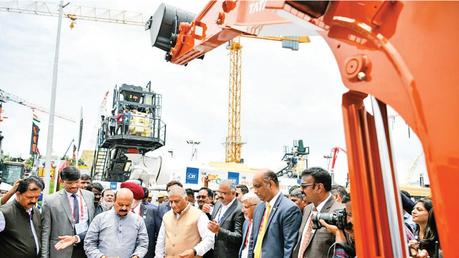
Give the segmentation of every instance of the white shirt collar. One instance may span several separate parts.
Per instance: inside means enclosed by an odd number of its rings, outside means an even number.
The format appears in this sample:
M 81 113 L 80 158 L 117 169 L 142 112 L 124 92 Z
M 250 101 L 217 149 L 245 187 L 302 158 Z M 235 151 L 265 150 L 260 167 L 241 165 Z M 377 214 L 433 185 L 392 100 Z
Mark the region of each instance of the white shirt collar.
M 275 206 L 274 205 L 281 194 L 281 191 L 279 191 L 269 202 L 269 206 L 270 204 L 271 208 Z
M 222 202 L 222 208 L 225 208 L 226 209 L 230 207 L 234 202 L 237 198 L 234 198 L 231 202 L 226 205 L 225 206 Z
M 325 204 L 325 203 L 333 196 L 329 193 L 327 198 L 319 204 L 316 208 L 318 212 L 322 212 L 321 211 Z
M 79 190 L 75 193 L 72 193 L 68 192 L 65 190 L 66 195 L 67 193 L 68 198 L 72 198 L 72 195 L 75 194 L 78 198 L 80 195 L 80 191 L 82 190 L 78 189 Z

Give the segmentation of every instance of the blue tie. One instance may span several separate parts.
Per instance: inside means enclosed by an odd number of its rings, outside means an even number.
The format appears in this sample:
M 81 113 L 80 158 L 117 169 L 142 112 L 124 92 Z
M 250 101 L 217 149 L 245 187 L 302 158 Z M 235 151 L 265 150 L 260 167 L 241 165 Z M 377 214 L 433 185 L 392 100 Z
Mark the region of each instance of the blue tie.
M 79 223 L 79 205 L 77 197 L 75 193 L 74 192 L 71 196 L 74 198 L 73 203 L 73 212 L 74 210 L 73 214 L 75 222 L 75 223 Z

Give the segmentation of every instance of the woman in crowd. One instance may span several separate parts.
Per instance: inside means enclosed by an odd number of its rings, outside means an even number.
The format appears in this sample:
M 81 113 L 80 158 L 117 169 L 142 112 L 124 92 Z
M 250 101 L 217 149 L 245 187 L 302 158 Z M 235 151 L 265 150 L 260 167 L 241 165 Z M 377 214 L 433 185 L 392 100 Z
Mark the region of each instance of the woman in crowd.
M 432 201 L 429 199 L 419 199 L 416 203 L 412 212 L 412 217 L 417 226 L 416 235 L 417 240 L 412 240 L 409 242 L 410 250 L 410 255 L 414 257 L 429 257 L 434 258 L 441 257 L 441 254 L 439 246 L 439 239 L 436 225 L 435 221 L 434 212 L 432 205 Z

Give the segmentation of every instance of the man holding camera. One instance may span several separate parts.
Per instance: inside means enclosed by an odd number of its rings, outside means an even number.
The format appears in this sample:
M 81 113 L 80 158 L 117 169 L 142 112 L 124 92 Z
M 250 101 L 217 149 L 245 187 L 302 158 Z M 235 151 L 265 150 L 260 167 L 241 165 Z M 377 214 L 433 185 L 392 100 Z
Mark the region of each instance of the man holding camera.
M 328 224 L 325 220 L 321 219 L 319 220 L 321 225 L 327 229 L 331 234 L 335 235 L 335 247 L 333 253 L 333 257 L 350 258 L 355 256 L 354 238 L 353 223 L 350 196 L 348 195 L 343 197 L 342 202 L 345 206 L 345 209 L 340 212 L 336 219 L 337 221 L 336 225 Z M 346 232 L 348 237 L 347 238 L 344 232 Z
M 332 195 L 330 194 L 331 186 L 331 175 L 325 170 L 318 167 L 313 167 L 302 172 L 302 180 L 301 187 L 308 201 L 312 203 L 304 208 L 302 223 L 300 229 L 300 236 L 294 253 L 294 257 L 303 258 L 326 258 L 329 250 L 335 241 L 335 236 L 328 232 L 326 228 L 316 228 L 321 226 L 317 219 L 319 214 L 330 213 L 343 208 L 342 204 L 336 202 Z

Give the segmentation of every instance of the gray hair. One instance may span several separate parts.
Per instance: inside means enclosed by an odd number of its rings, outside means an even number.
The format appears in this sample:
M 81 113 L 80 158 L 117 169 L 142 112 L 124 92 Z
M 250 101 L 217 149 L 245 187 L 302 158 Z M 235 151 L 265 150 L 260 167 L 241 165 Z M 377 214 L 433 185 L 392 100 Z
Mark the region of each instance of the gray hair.
M 168 195 L 169 197 L 173 195 L 178 195 L 182 197 L 186 198 L 187 196 L 186 192 L 184 188 L 177 185 L 173 185 L 169 187 L 168 191 Z
M 254 203 L 252 204 L 257 204 L 261 202 L 261 201 L 258 196 L 254 193 L 253 192 L 249 192 L 249 193 L 243 195 L 241 199 L 241 203 L 242 201 L 243 203 L 247 201 L 250 201 Z
M 224 180 L 219 184 L 222 185 L 227 185 L 230 189 L 231 191 L 235 191 L 236 189 L 236 185 L 233 180 Z

